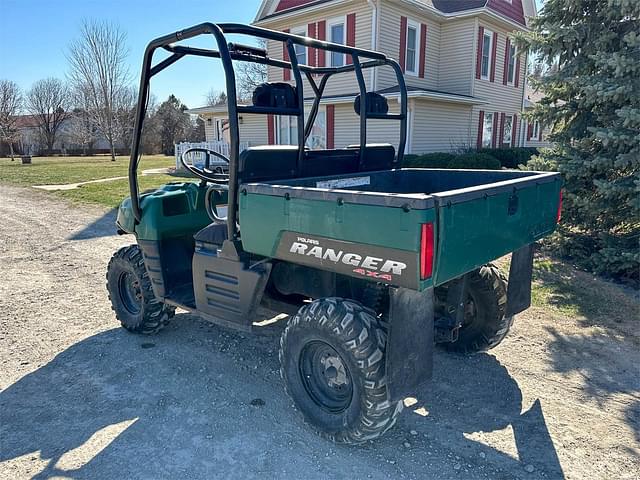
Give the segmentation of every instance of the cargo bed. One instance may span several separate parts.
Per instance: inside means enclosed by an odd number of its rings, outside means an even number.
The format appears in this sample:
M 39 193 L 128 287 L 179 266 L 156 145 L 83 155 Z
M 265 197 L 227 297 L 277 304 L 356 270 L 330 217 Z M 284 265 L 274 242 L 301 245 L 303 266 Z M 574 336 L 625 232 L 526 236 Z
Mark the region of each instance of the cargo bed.
M 383 171 L 243 184 L 240 189 L 240 220 L 243 248 L 251 253 L 292 261 L 355 276 L 370 274 L 360 265 L 346 265 L 332 258 L 291 254 L 290 243 L 299 237 L 337 251 L 343 248 L 357 255 L 358 246 L 378 248 L 373 258 L 407 258 L 411 264 L 402 276 L 377 280 L 419 290 L 444 283 L 501 256 L 539 239 L 555 229 L 560 198 L 561 178 L 558 173 L 506 170 L 397 169 Z M 432 274 L 429 278 L 421 278 L 419 266 L 422 224 L 433 225 L 434 245 Z

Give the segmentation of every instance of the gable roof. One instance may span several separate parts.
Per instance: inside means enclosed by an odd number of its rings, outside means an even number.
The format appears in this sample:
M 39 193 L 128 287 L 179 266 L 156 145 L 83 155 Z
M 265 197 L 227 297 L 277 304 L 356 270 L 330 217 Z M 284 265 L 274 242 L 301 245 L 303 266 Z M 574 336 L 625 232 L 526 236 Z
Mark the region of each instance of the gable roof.
M 536 16 L 535 0 L 513 0 L 509 2 L 502 0 L 408 0 L 414 4 L 420 4 L 431 9 L 435 14 L 441 14 L 443 18 L 448 16 L 481 9 L 485 9 L 517 23 L 526 26 L 528 17 Z M 253 21 L 256 22 L 309 7 L 331 2 L 336 0 L 263 0 Z

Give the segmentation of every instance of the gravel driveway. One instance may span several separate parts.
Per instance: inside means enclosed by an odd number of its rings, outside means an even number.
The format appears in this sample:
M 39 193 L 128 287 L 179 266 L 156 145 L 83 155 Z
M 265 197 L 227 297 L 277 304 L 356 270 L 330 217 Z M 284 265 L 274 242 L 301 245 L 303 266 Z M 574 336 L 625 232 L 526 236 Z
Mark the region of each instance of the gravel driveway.
M 534 308 L 519 316 L 507 341 L 490 353 L 465 358 L 437 352 L 434 381 L 402 415 L 396 427 L 380 440 L 360 447 L 336 446 L 314 435 L 294 411 L 278 376 L 277 347 L 283 321 L 272 324 L 249 336 L 214 326 L 186 313 L 178 313 L 170 327 L 155 337 L 134 336 L 119 328 L 109 306 L 104 285 L 105 267 L 113 251 L 133 239 L 115 236 L 114 214 L 94 207 L 78 208 L 45 193 L 0 185 L 0 478 L 244 478 L 358 479 L 363 478 L 497 478 L 638 478 L 640 470 L 640 356 L 638 345 L 601 328 L 586 326 L 581 320 Z

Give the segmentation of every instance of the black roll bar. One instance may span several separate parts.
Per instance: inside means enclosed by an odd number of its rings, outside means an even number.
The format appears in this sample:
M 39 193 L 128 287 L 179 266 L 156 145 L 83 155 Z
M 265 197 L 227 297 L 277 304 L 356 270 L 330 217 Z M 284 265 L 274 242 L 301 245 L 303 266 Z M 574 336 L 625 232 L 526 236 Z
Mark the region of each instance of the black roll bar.
M 401 164 L 406 143 L 407 113 L 407 92 L 403 74 L 399 64 L 394 60 L 374 51 L 347 46 L 257 27 L 234 23 L 224 23 L 216 24 L 207 22 L 154 39 L 148 44 L 144 54 L 129 166 L 129 184 L 133 214 L 138 223 L 142 218 L 137 177 L 141 136 L 149 95 L 149 85 L 151 77 L 188 55 L 221 59 L 225 77 L 230 134 L 228 211 L 227 220 L 228 239 L 233 240 L 238 239 L 237 216 L 238 190 L 239 127 L 238 114 L 243 113 L 285 115 L 297 117 L 298 135 L 298 172 L 303 159 L 305 144 L 312 130 L 325 87 L 330 77 L 336 74 L 355 71 L 360 93 L 360 141 L 359 160 L 361 167 L 365 152 L 367 119 L 400 120 L 400 140 L 394 164 L 396 168 Z M 298 108 L 281 108 L 238 105 L 233 61 L 251 62 L 291 70 L 296 85 Z M 362 69 L 389 65 L 394 70 L 398 82 L 400 97 L 400 114 L 380 114 L 367 112 L 367 91 Z M 295 45 L 345 54 L 352 63 L 337 67 L 321 67 L 298 64 Z M 289 55 L 289 61 L 269 58 L 265 49 L 225 41 L 228 34 L 246 35 L 284 43 Z M 217 49 L 211 50 L 174 44 L 204 34 L 213 36 Z M 304 96 L 302 72 L 314 91 L 315 97 L 305 126 Z M 157 49 L 163 49 L 172 55 L 152 66 L 153 55 Z M 319 85 L 313 78 L 313 74 L 322 76 Z

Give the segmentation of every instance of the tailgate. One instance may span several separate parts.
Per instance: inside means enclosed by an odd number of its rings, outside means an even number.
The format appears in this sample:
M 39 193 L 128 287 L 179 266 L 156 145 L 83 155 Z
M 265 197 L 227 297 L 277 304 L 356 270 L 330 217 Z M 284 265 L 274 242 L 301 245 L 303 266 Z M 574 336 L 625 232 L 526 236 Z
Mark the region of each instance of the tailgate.
M 471 271 L 490 261 L 538 240 L 554 231 L 556 227 L 562 181 L 559 173 L 541 173 L 531 176 L 485 185 L 435 194 L 437 207 L 438 238 L 434 269 L 434 284 L 438 285 Z

